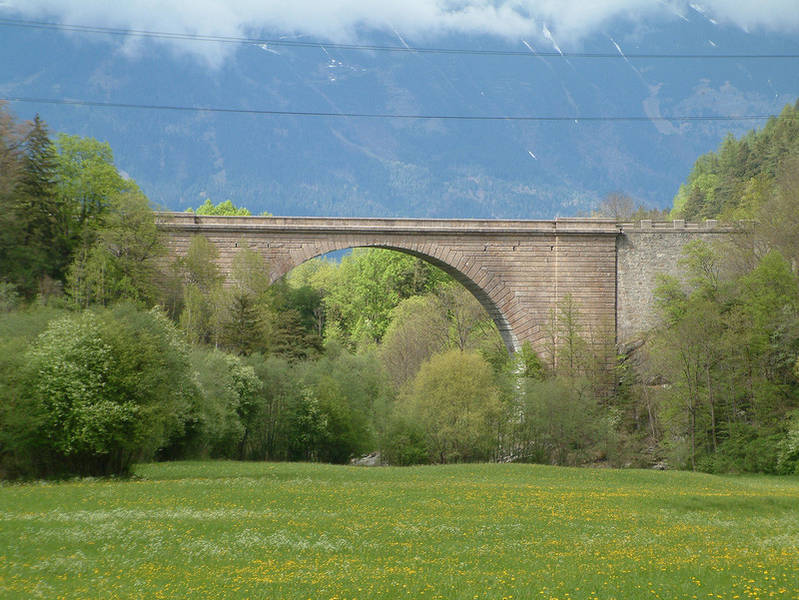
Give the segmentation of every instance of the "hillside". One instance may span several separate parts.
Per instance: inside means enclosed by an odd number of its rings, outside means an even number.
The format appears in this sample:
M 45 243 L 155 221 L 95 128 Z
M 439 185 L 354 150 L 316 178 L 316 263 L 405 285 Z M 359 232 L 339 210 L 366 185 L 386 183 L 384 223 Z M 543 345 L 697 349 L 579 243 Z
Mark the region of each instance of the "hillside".
M 799 94 L 792 62 L 747 59 L 565 58 L 554 56 L 491 56 L 288 47 L 248 44 L 236 46 L 224 64 L 211 66 L 195 57 L 208 43 L 173 50 L 146 40 L 131 45 L 109 36 L 4 27 L 0 45 L 4 67 L 0 80 L 0 95 L 192 107 L 205 106 L 265 110 L 423 115 L 576 117 L 565 121 L 481 121 L 354 118 L 218 113 L 15 103 L 11 108 L 24 120 L 41 111 L 52 130 L 92 137 L 110 142 L 120 168 L 136 180 L 152 201 L 180 211 L 209 197 L 215 202 L 230 199 L 257 214 L 265 210 L 282 215 L 550 218 L 591 210 L 607 193 L 622 192 L 651 207 L 666 207 L 697 156 L 717 146 L 729 131 L 739 137 L 758 122 L 613 121 L 616 116 L 772 115 Z M 779 32 L 766 36 L 715 24 L 691 9 L 684 20 L 667 20 L 646 29 L 631 28 L 627 21 L 614 21 L 570 48 L 576 51 L 678 54 L 781 53 L 797 49 L 796 39 Z M 482 49 L 553 51 L 552 45 L 473 34 L 414 40 L 382 32 L 361 32 L 362 43 L 397 46 L 401 40 L 423 46 Z M 610 117 L 607 121 L 580 121 L 581 117 Z
M 790 179 L 795 177 L 799 159 L 799 100 L 792 106 L 787 104 L 778 117 L 769 120 L 762 129 L 754 130 L 739 138 L 729 134 L 717 150 L 703 155 L 697 160 L 686 181 L 680 188 L 674 200 L 674 214 L 686 219 L 721 218 L 726 220 L 759 218 L 761 210 L 768 200 L 786 189 Z

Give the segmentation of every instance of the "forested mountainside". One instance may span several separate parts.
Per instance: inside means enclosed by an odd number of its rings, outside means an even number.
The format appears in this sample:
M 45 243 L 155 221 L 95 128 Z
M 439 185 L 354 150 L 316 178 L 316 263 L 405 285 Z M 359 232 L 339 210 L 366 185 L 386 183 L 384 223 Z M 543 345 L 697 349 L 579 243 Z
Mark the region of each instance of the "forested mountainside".
M 673 214 L 686 219 L 719 218 L 724 220 L 755 219 L 760 215 L 760 211 L 775 195 L 796 193 L 796 174 L 799 169 L 799 101 L 793 105 L 786 105 L 779 117 L 771 117 L 762 129 L 753 130 L 738 139 L 729 133 L 717 151 L 705 154 L 697 160 L 686 181 L 680 188 L 674 200 Z
M 714 218 L 738 222 L 746 233 L 738 242 L 716 247 L 698 243 L 689 246 L 682 262 L 688 276 L 683 280 L 664 276 L 656 292 L 663 312 L 662 326 L 648 334 L 647 354 L 635 376 L 648 394 L 672 405 L 673 415 L 683 412 L 682 425 L 668 434 L 664 428 L 659 443 L 679 447 L 679 438 L 692 465 L 711 470 L 763 470 L 766 463 L 778 464 L 777 453 L 787 451 L 799 456 L 799 359 L 799 166 L 799 102 L 769 120 L 763 128 L 738 138 L 728 135 L 717 151 L 700 156 L 674 201 L 672 216 L 688 219 Z M 670 420 L 660 418 L 661 427 Z
M 211 198 L 215 203 L 229 199 L 257 214 L 265 210 L 280 215 L 500 218 L 551 218 L 591 211 L 611 191 L 626 194 L 648 207 L 666 208 L 696 156 L 716 147 L 728 130 L 741 136 L 754 122 L 733 120 L 736 115 L 772 115 L 799 93 L 790 61 L 721 57 L 731 55 L 797 53 L 795 39 L 777 31 L 766 37 L 712 22 L 686 5 L 686 18 L 668 19 L 651 28 L 631 28 L 625 20 L 608 24 L 572 49 L 612 56 L 603 58 L 567 58 L 553 55 L 552 43 L 503 39 L 476 34 L 417 40 L 417 45 L 516 52 L 512 56 L 373 51 L 327 47 L 322 43 L 308 47 L 245 44 L 230 47 L 225 64 L 213 69 L 190 53 L 215 50 L 218 44 L 196 43 L 180 52 L 145 40 L 135 53 L 117 46 L 126 42 L 102 36 L 5 26 L 0 43 L 5 68 L 0 73 L 0 95 L 111 103 L 297 112 L 464 116 L 530 117 L 534 120 L 397 119 L 224 113 L 27 103 L 14 104 L 14 111 L 28 120 L 40 111 L 54 130 L 109 142 L 119 165 L 155 204 L 179 211 Z M 397 46 L 401 40 L 392 31 L 368 33 L 369 45 Z M 639 53 L 708 56 L 704 59 L 634 57 Z M 732 116 L 732 120 L 704 121 L 707 115 Z M 700 120 L 667 120 L 673 116 Z

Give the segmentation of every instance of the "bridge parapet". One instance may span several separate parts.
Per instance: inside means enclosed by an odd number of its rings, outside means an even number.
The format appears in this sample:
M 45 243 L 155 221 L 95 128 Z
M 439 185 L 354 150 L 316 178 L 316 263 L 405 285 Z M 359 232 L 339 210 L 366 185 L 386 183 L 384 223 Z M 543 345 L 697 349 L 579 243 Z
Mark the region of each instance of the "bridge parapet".
M 750 230 L 752 226 L 752 222 L 741 221 L 734 223 L 724 223 L 714 219 L 708 219 L 698 222 L 688 222 L 678 219 L 670 221 L 662 221 L 642 220 L 634 222 L 621 222 L 618 224 L 620 233 L 644 231 L 669 232 L 679 233 L 690 232 L 717 233 L 732 233 Z
M 317 231 L 381 232 L 452 233 L 474 236 L 499 233 L 536 234 L 545 233 L 594 234 L 617 235 L 620 229 L 614 220 L 571 218 L 552 220 L 428 219 L 390 218 L 289 217 L 263 216 L 213 216 L 174 212 L 157 212 L 157 222 L 162 229 L 191 231 L 222 229 L 228 231 L 268 230 Z

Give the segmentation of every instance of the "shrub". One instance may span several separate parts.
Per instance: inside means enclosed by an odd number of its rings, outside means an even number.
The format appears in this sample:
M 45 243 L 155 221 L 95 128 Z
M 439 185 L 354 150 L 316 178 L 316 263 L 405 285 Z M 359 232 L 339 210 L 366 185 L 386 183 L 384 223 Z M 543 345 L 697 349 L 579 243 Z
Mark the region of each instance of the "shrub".
M 399 402 L 397 416 L 423 431 L 432 462 L 455 462 L 489 460 L 493 458 L 497 450 L 499 441 L 499 425 L 502 409 L 499 390 L 496 385 L 493 370 L 478 353 L 454 350 L 435 356 L 423 365 Z M 419 444 L 411 438 L 414 446 Z
M 7 424 L 14 447 L 3 448 L 16 456 L 16 467 L 20 475 L 95 475 L 126 474 L 134 461 L 150 458 L 180 424 L 179 418 L 191 389 L 186 349 L 171 323 L 156 310 L 145 313 L 128 304 L 111 309 L 66 316 L 53 321 L 24 354 L 25 367 L 20 377 L 13 421 Z

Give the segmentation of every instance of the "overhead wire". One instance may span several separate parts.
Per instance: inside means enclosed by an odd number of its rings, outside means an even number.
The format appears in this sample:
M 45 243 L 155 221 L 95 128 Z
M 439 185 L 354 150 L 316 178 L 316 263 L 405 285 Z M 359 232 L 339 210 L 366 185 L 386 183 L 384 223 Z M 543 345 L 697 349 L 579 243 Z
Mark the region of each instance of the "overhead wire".
M 695 60 L 738 59 L 799 59 L 799 53 L 775 53 L 763 54 L 743 53 L 739 54 L 721 53 L 634 53 L 588 52 L 568 52 L 486 49 L 423 47 L 358 44 L 266 38 L 208 35 L 202 34 L 131 29 L 6 18 L 0 18 L 0 26 L 5 26 L 134 37 L 142 37 L 175 40 L 305 48 L 329 48 L 342 50 L 437 54 L 500 56 L 565 58 L 582 59 L 655 59 Z
M 282 116 L 387 119 L 424 120 L 493 121 L 561 122 L 567 121 L 582 122 L 653 122 L 734 121 L 758 121 L 772 118 L 798 120 L 792 116 L 756 115 L 690 115 L 668 116 L 623 116 L 507 115 L 464 115 L 442 114 L 406 114 L 350 112 L 298 111 L 238 108 L 230 107 L 146 104 L 114 102 L 105 102 L 64 98 L 50 98 L 15 96 L 0 96 L 0 101 L 25 103 L 112 108 L 209 113 L 217 113 Z
M 4 18 L 0 18 L 0 26 L 10 26 L 73 32 L 208 42 L 348 50 L 474 55 L 604 59 L 629 59 L 633 58 L 672 59 L 783 59 L 799 58 L 799 54 L 723 54 L 605 53 L 493 50 L 329 43 L 294 40 L 236 37 L 118 28 Z M 169 105 L 90 101 L 81 99 L 5 96 L 0 99 L 10 102 L 127 109 L 307 117 L 326 117 L 382 119 L 483 121 L 587 122 L 606 121 L 626 122 L 755 121 L 767 120 L 775 115 L 701 115 L 651 116 L 624 115 L 620 116 L 538 115 L 464 115 L 442 114 L 401 114 L 354 112 L 294 111 L 205 106 Z

